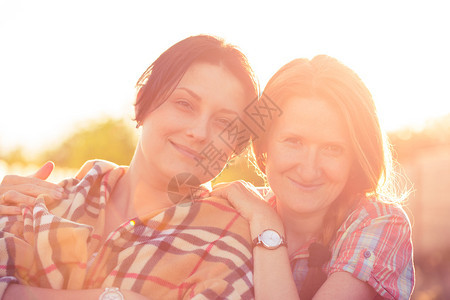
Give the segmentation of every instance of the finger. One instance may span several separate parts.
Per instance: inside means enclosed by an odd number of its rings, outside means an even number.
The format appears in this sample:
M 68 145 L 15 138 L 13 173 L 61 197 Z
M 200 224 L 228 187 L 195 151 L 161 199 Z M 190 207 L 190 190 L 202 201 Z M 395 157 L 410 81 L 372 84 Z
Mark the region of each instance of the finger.
M 220 184 L 216 185 L 210 193 L 211 196 L 220 197 L 226 199 L 233 207 L 238 208 L 243 204 L 238 202 L 246 195 L 242 192 L 242 191 L 240 186 L 234 182 L 232 183 L 228 183 Z
M 215 189 L 217 186 L 217 188 L 226 186 L 230 185 L 231 182 L 222 182 L 218 183 L 214 184 L 215 185 L 211 188 Z
M 16 191 L 21 192 L 21 193 L 29 196 L 36 197 L 42 194 L 46 194 L 53 198 L 54 200 L 58 200 L 62 199 L 64 195 L 62 191 L 62 187 L 57 186 L 57 188 L 50 188 L 39 186 L 38 186 L 31 184 L 24 184 L 22 185 L 18 185 L 14 187 Z
M 38 178 L 32 177 L 27 177 L 16 175 L 5 175 L 2 182 L 2 186 L 1 190 L 16 189 L 16 186 L 19 185 L 25 184 L 29 184 L 41 187 L 45 189 L 54 190 L 56 190 L 62 192 L 64 191 L 64 189 L 58 185 Z
M 227 190 L 220 186 L 215 186 L 210 193 L 211 196 L 219 197 L 226 198 L 224 199 L 228 198 L 228 195 Z
M 32 177 L 44 180 L 46 180 L 52 172 L 54 168 L 54 163 L 51 161 L 49 161 L 45 163 L 38 171 L 28 177 Z
M 235 197 L 230 196 L 229 194 L 229 190 L 225 187 L 219 187 L 217 189 L 213 189 L 210 193 L 210 196 L 215 197 L 221 198 L 226 200 L 229 204 L 237 210 L 239 211 L 240 207 L 237 202 L 236 204 L 235 201 Z
M 230 185 L 233 183 L 227 182 L 223 182 L 214 185 L 210 193 L 210 195 L 220 196 L 218 197 L 224 196 L 224 198 L 227 198 L 228 193 L 230 189 Z
M 36 197 L 42 194 L 46 194 L 55 199 L 62 199 L 64 194 L 61 192 L 62 188 L 63 187 L 57 186 L 57 188 L 51 187 L 51 188 L 40 186 L 39 186 L 32 184 L 22 184 L 20 185 L 14 186 L 14 190 L 15 190 L 29 196 Z
M 0 216 L 7 215 L 16 215 L 21 214 L 21 208 L 18 206 L 8 206 L 0 205 Z
M 34 205 L 36 201 L 36 198 L 34 197 L 29 196 L 16 191 L 17 190 L 9 190 L 1 195 L 0 198 L 0 205 L 11 206 L 17 206 L 22 204 L 29 205 Z
M 213 191 L 214 192 L 216 192 L 216 195 L 220 195 L 225 198 L 241 196 L 245 195 L 250 194 L 259 198 L 261 198 L 261 196 L 256 189 L 252 184 L 242 180 L 238 180 L 238 181 L 229 182 L 222 184 L 218 184 L 214 186 Z

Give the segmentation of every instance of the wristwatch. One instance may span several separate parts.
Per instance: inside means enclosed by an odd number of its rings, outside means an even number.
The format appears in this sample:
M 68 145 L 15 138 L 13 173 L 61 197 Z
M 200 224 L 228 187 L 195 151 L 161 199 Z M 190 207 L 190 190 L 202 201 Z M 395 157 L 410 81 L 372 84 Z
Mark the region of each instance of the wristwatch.
M 270 229 L 266 229 L 253 240 L 253 247 L 257 246 L 261 246 L 267 249 L 271 250 L 276 249 L 281 246 L 287 246 L 287 243 L 284 237 L 281 236 L 277 231 Z
M 99 300 L 124 300 L 124 296 L 123 295 L 117 287 L 112 287 L 110 288 L 106 287 L 103 293 L 100 295 Z

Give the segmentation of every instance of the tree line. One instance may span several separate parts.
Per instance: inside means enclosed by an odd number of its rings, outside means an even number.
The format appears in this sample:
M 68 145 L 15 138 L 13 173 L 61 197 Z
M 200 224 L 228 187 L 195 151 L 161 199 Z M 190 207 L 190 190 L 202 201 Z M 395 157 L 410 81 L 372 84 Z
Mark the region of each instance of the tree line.
M 39 165 L 49 160 L 55 161 L 56 167 L 78 169 L 86 160 L 98 158 L 109 160 L 121 165 L 128 165 L 133 155 L 137 139 L 137 131 L 131 126 L 129 121 L 123 119 L 107 118 L 100 121 L 89 121 L 78 127 L 76 131 L 65 138 L 60 144 L 45 150 L 33 157 L 27 156 L 22 148 L 18 147 L 6 153 L 0 153 L 1 160 L 9 164 L 20 164 L 24 165 L 31 164 Z M 424 148 L 442 145 L 450 145 L 450 114 L 443 117 L 435 119 L 429 122 L 420 130 L 409 128 L 387 133 L 396 157 L 400 163 L 413 158 L 415 153 Z M 238 179 L 248 180 L 259 186 L 264 184 L 264 179 L 260 177 L 247 155 L 243 155 L 231 161 L 216 181 L 228 181 Z

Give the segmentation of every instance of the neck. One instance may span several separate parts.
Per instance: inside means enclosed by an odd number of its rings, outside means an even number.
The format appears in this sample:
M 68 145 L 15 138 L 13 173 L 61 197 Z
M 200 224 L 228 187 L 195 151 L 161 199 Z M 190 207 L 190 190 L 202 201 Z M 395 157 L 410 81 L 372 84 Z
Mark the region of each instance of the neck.
M 288 241 L 288 247 L 289 255 L 296 251 L 310 239 L 317 235 L 320 230 L 323 223 L 325 212 L 321 212 L 305 214 L 300 214 L 293 212 L 288 208 L 283 209 L 283 207 L 277 205 L 277 210 L 283 221 L 286 233 L 286 237 Z
M 127 219 L 148 214 L 153 211 L 163 209 L 173 205 L 169 198 L 167 191 L 168 181 L 161 178 L 160 174 L 154 174 L 157 173 L 149 169 L 145 164 L 141 163 L 140 156 L 137 150 L 134 156 L 127 171 L 119 181 L 113 191 L 112 198 L 115 208 L 119 211 L 123 218 Z

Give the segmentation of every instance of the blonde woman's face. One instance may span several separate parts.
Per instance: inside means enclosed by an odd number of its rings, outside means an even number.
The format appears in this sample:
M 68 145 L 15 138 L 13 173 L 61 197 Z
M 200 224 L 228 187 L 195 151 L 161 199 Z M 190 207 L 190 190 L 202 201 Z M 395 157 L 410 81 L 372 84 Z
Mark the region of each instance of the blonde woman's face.
M 323 215 L 331 203 L 339 196 L 347 182 L 352 164 L 352 154 L 350 141 L 344 121 L 336 109 L 325 101 L 319 99 L 299 98 L 291 98 L 283 103 L 282 108 L 283 113 L 273 124 L 266 147 L 267 153 L 266 173 L 271 187 L 277 197 L 277 207 L 281 214 L 289 213 L 308 215 L 314 214 Z

